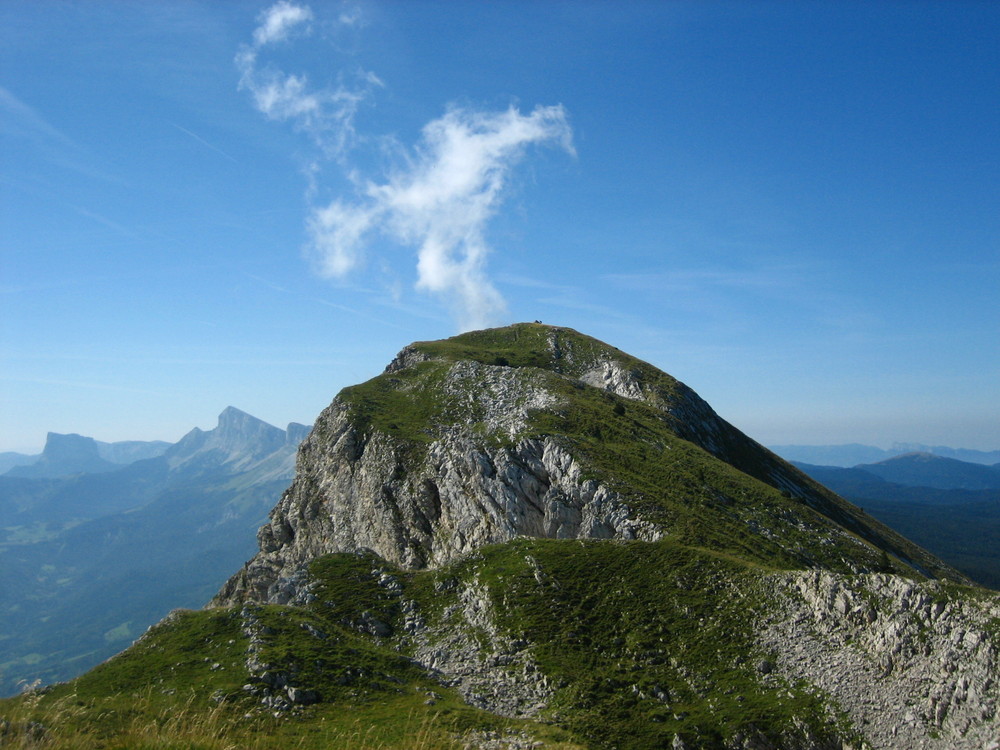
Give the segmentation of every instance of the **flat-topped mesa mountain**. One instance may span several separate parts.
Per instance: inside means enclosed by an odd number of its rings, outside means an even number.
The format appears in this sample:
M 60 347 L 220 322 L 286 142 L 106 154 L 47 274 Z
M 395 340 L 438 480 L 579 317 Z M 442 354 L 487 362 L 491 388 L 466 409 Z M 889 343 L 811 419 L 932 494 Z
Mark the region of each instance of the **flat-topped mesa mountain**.
M 84 473 L 98 473 L 115 471 L 132 462 L 162 455 L 171 445 L 165 441 L 124 441 L 108 443 L 76 434 L 64 434 L 49 432 L 43 452 L 33 456 L 9 453 L 4 455 L 8 462 L 0 462 L 0 475 L 27 478 L 58 478 Z
M 34 463 L 12 468 L 6 475 L 13 477 L 36 478 L 51 478 L 83 473 L 96 473 L 112 471 L 122 467 L 118 464 L 101 457 L 98 443 L 93 438 L 74 434 L 63 434 L 48 432 L 43 452 Z
M 379 377 L 344 390 L 321 415 L 299 451 L 296 478 L 258 534 L 260 553 L 221 590 L 215 604 L 249 601 L 284 603 L 293 598 L 308 562 L 325 553 L 371 550 L 387 561 L 409 568 L 436 567 L 482 546 L 521 537 L 655 540 L 667 535 L 686 544 L 732 553 L 763 564 L 797 568 L 820 567 L 842 572 L 899 571 L 963 580 L 959 574 L 836 496 L 725 422 L 691 389 L 652 366 L 574 330 L 535 324 L 523 324 L 406 346 Z

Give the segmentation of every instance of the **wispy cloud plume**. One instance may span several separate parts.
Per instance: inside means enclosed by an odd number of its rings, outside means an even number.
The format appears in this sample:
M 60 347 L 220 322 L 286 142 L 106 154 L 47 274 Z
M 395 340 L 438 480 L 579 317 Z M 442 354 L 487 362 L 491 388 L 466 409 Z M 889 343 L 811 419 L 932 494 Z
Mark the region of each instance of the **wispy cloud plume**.
M 317 89 L 311 87 L 307 75 L 290 74 L 260 62 L 260 53 L 266 48 L 286 42 L 299 34 L 308 34 L 314 17 L 310 8 L 282 0 L 259 15 L 259 25 L 253 33 L 253 44 L 241 46 L 235 61 L 241 74 L 239 88 L 250 91 L 257 109 L 270 119 L 291 122 L 311 137 L 328 157 L 342 157 L 354 139 L 354 119 L 359 107 L 381 83 L 373 73 L 358 70 L 349 80 L 343 75 L 337 86 Z M 344 25 L 352 25 L 356 22 L 345 14 L 339 21 Z
M 286 40 L 291 30 L 295 27 L 313 20 L 312 10 L 307 7 L 297 6 L 283 0 L 264 12 L 261 18 L 261 25 L 254 31 L 254 44 L 258 48 L 270 43 Z
M 309 223 L 310 241 L 323 274 L 340 278 L 358 266 L 370 235 L 378 231 L 401 243 L 417 247 L 417 287 L 448 299 L 462 329 L 481 327 L 495 321 L 505 310 L 504 300 L 486 276 L 485 262 L 489 249 L 484 236 L 486 225 L 500 207 L 508 174 L 530 144 L 554 144 L 572 152 L 571 131 L 562 106 L 539 107 L 526 116 L 513 107 L 503 112 L 487 113 L 455 108 L 423 127 L 422 140 L 404 168 L 393 173 L 381 184 L 369 182 L 360 201 L 350 205 L 338 199 L 314 211 Z
M 258 64 L 258 54 L 266 47 L 289 40 L 295 34 L 308 32 L 314 16 L 309 8 L 282 0 L 262 14 L 251 45 L 242 47 L 236 59 L 242 74 L 240 86 L 250 91 L 259 110 L 273 120 L 289 120 L 312 136 L 328 157 L 335 157 L 357 187 L 356 195 L 313 208 L 307 220 L 308 248 L 321 276 L 343 278 L 363 265 L 367 251 L 378 237 L 416 249 L 416 288 L 438 296 L 447 303 L 461 330 L 496 324 L 506 308 L 504 299 L 486 275 L 486 260 L 491 250 L 486 240 L 486 227 L 502 205 L 511 172 L 531 145 L 555 146 L 573 154 L 572 131 L 563 106 L 540 106 L 525 115 L 518 108 L 488 112 L 455 106 L 424 126 L 419 143 L 401 158 L 403 163 L 380 179 L 366 179 L 347 164 L 346 155 L 357 140 L 353 121 L 360 105 L 383 83 L 371 72 L 356 73 L 353 87 L 342 84 L 335 89 L 313 90 L 305 76 L 290 75 Z M 360 24 L 358 13 L 344 13 L 337 22 L 345 27 Z

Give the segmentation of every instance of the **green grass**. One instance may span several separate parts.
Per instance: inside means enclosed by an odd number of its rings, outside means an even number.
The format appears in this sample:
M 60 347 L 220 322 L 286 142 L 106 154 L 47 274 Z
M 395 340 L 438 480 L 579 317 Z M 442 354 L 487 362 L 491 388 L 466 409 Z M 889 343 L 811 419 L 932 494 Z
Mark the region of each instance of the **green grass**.
M 253 679 L 244 666 L 247 643 L 239 624 L 243 621 L 237 608 L 176 613 L 129 650 L 74 681 L 0 702 L 0 718 L 10 722 L 8 733 L 0 742 L 5 747 L 34 747 L 31 726 L 43 726 L 46 749 L 79 748 L 186 750 L 313 748 L 463 748 L 466 736 L 475 732 L 517 733 L 526 730 L 552 748 L 577 748 L 564 730 L 499 717 L 469 706 L 390 646 L 338 623 L 344 612 L 319 605 L 312 608 L 265 606 L 253 610 L 266 634 L 259 657 L 275 669 L 290 674 L 292 684 L 304 684 L 323 693 L 323 702 L 274 715 L 242 687 Z M 305 623 L 326 629 L 322 640 L 301 627 Z M 339 566 L 344 571 L 363 569 L 369 561 Z
M 396 439 L 402 444 L 407 443 L 419 449 L 434 439 L 435 430 L 442 416 L 442 402 L 440 396 L 440 384 L 448 368 L 438 362 L 425 362 L 394 374 L 383 374 L 364 383 L 343 389 L 340 395 L 341 400 L 350 405 L 353 420 L 361 432 L 373 428 Z
M 46 726 L 51 747 L 148 748 L 432 748 L 462 747 L 468 737 L 521 732 L 550 748 L 654 748 L 668 746 L 676 734 L 694 746 L 719 746 L 740 736 L 760 736 L 780 744 L 793 742 L 804 725 L 817 737 L 853 737 L 844 720 L 828 710 L 825 698 L 805 685 L 789 685 L 756 671 L 760 655 L 753 645 L 753 622 L 770 606 L 762 580 L 769 570 L 671 540 L 636 542 L 519 539 L 509 544 L 488 547 L 439 570 L 400 571 L 370 555 L 337 554 L 319 558 L 312 566 L 315 600 L 303 607 L 266 605 L 251 608 L 259 629 L 258 659 L 286 677 L 288 683 L 319 692 L 322 701 L 275 715 L 242 686 L 254 680 L 245 667 L 248 642 L 238 608 L 176 613 L 126 652 L 73 682 L 0 703 L 0 715 L 22 729 L 34 720 Z M 427 638 L 442 627 L 463 629 L 488 658 L 497 646 L 490 633 L 475 631 L 462 614 L 460 593 L 471 585 L 488 599 L 492 621 L 504 642 L 517 642 L 522 657 L 530 659 L 553 687 L 548 709 L 536 720 L 502 718 L 465 704 L 460 695 L 411 660 L 414 639 L 403 630 L 403 601 L 410 601 L 428 625 Z M 366 613 L 389 626 L 379 636 L 366 631 Z M 396 583 L 378 580 L 387 572 Z
M 629 373 L 647 389 L 647 398 L 665 401 L 677 391 L 679 384 L 675 379 L 652 366 L 605 343 L 569 328 L 551 326 L 533 323 L 523 323 L 505 327 L 469 332 L 444 340 L 414 343 L 413 348 L 436 359 L 452 362 L 464 360 L 509 367 L 542 369 L 572 378 L 577 378 L 604 362 L 613 361 Z
M 667 541 L 653 543 L 588 540 L 568 541 L 521 539 L 506 545 L 490 547 L 439 571 L 408 574 L 407 596 L 414 592 L 435 623 L 444 624 L 439 612 L 457 602 L 457 590 L 472 581 L 489 592 L 502 631 L 513 640 L 530 643 L 530 657 L 557 688 L 548 717 L 599 747 L 648 748 L 668 746 L 675 734 L 700 746 L 717 746 L 752 728 L 772 737 L 794 734 L 795 721 L 806 721 L 818 736 L 849 733 L 841 719 L 830 717 L 824 697 L 805 688 L 762 680 L 755 667 L 752 624 L 768 605 L 758 583 L 763 570 L 750 568 L 730 558 Z M 446 580 L 458 582 L 443 593 L 444 603 L 426 598 Z

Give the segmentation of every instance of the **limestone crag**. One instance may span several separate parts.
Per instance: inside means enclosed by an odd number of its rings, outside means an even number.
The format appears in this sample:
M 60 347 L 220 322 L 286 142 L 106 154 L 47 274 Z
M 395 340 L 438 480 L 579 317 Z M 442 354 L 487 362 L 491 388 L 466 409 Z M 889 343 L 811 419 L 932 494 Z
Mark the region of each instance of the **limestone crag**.
M 534 414 L 573 409 L 572 398 L 557 385 L 599 390 L 655 408 L 672 433 L 750 476 L 780 490 L 833 523 L 818 525 L 815 515 L 739 508 L 749 531 L 782 546 L 783 527 L 794 526 L 861 550 L 879 547 L 914 569 L 925 571 L 925 555 L 867 518 L 721 419 L 694 391 L 657 369 L 565 328 L 518 326 L 503 330 L 514 341 L 536 335 L 529 363 L 509 366 L 506 357 L 461 349 L 457 354 L 418 343 L 404 348 L 362 397 L 352 397 L 347 388 L 320 416 L 298 453 L 295 479 L 257 535 L 261 552 L 227 583 L 213 603 L 284 602 L 296 592 L 294 584 L 309 561 L 326 553 L 371 550 L 390 562 L 413 568 L 441 565 L 482 545 L 507 541 L 516 537 L 655 539 L 667 532 L 662 516 L 656 523 L 641 514 L 635 494 L 626 498 L 606 484 L 589 477 L 570 441 L 528 429 Z M 366 402 L 390 391 L 393 406 L 366 413 Z M 719 503 L 735 503 L 726 493 L 713 492 Z M 783 545 L 793 554 L 810 558 L 793 546 Z
M 254 606 L 265 603 L 304 605 L 322 585 L 315 560 L 331 553 L 355 553 L 370 561 L 384 613 L 367 605 L 337 621 L 383 647 L 390 646 L 475 706 L 508 717 L 558 719 L 569 694 L 677 724 L 672 746 L 741 748 L 998 749 L 1000 599 L 994 593 L 968 586 L 964 577 L 812 480 L 724 421 L 695 392 L 655 368 L 567 329 L 528 324 L 408 346 L 376 379 L 340 392 L 298 450 L 295 479 L 258 532 L 259 553 L 228 581 L 212 605 L 241 605 L 253 692 L 270 711 L 310 703 L 322 692 L 258 657 L 267 636 L 254 621 Z M 544 628 L 511 629 L 504 608 L 536 601 L 532 577 L 547 604 L 564 596 L 550 618 L 577 618 L 582 631 L 600 632 L 583 656 L 605 671 L 599 683 L 583 689 L 546 661 Z M 546 548 L 582 547 L 596 562 L 611 549 L 673 551 L 656 566 L 611 579 L 608 566 L 576 565 L 563 572 L 564 590 L 538 566 Z M 492 574 L 484 547 L 521 538 L 614 540 L 620 545 L 537 543 L 517 578 Z M 707 701 L 706 726 L 720 716 L 725 744 L 705 744 L 688 711 L 696 700 Z M 588 622 L 593 587 L 614 580 L 615 614 Z M 724 649 L 699 648 L 690 627 L 740 650 L 720 665 Z M 413 583 L 410 570 L 434 568 L 434 593 Z M 628 603 L 649 590 L 657 594 L 637 616 Z M 741 705 L 758 687 L 765 703 Z M 769 715 L 794 709 L 779 727 Z M 620 613 L 629 627 L 615 635 Z M 745 573 L 732 573 L 739 560 L 747 561 Z
M 657 539 L 663 531 L 637 515 L 617 493 L 593 479 L 586 479 L 578 462 L 552 439 L 523 439 L 512 447 L 491 445 L 478 438 L 474 429 L 453 428 L 429 445 L 423 458 L 414 466 L 406 447 L 381 432 L 361 434 L 341 400 L 336 400 L 319 418 L 315 429 L 299 450 L 296 480 L 270 514 L 270 521 L 257 533 L 261 552 L 230 580 L 213 603 L 222 604 L 250 601 L 285 603 L 296 591 L 290 584 L 310 560 L 327 553 L 372 550 L 385 559 L 408 568 L 439 565 L 486 544 L 504 542 L 520 536 L 560 538 Z M 495 392 L 482 399 L 486 430 L 516 434 L 526 411 L 553 400 L 544 393 L 514 394 L 496 381 Z M 452 375 L 458 381 L 484 366 L 457 362 Z M 505 397 L 519 404 L 504 406 Z
M 1000 618 L 1000 603 L 985 591 L 981 602 L 949 595 L 946 583 L 913 581 L 893 575 L 840 576 L 821 571 L 776 575 L 772 579 L 777 606 L 759 631 L 761 648 L 772 655 L 774 671 L 769 677 L 808 682 L 828 693 L 875 749 L 892 748 L 956 750 L 999 747 L 1000 665 L 996 640 Z
M 457 689 L 470 704 L 504 716 L 519 717 L 532 717 L 545 709 L 553 691 L 550 681 L 537 667 L 531 655 L 530 642 L 512 639 L 497 627 L 494 609 L 488 594 L 476 581 L 465 585 L 453 580 L 442 582 L 441 586 L 461 586 L 457 604 L 443 612 L 442 625 L 430 628 L 411 601 L 403 604 L 408 614 L 406 629 L 412 641 L 415 660 L 431 672 L 439 675 L 444 683 Z M 473 632 L 485 637 L 475 638 Z
M 548 336 L 548 345 L 552 355 L 579 373 L 580 381 L 627 399 L 644 402 L 663 411 L 676 434 L 750 476 L 784 491 L 835 522 L 841 528 L 893 553 L 913 568 L 922 569 L 921 560 L 915 560 L 866 519 L 862 522 L 854 511 L 829 502 L 828 496 L 816 482 L 725 421 L 691 388 L 663 373 L 625 364 L 617 355 L 617 350 L 604 350 L 595 358 L 587 360 L 574 355 L 572 346 L 559 340 L 559 329 L 553 329 Z M 398 357 L 399 366 L 420 361 L 421 352 L 413 350 Z

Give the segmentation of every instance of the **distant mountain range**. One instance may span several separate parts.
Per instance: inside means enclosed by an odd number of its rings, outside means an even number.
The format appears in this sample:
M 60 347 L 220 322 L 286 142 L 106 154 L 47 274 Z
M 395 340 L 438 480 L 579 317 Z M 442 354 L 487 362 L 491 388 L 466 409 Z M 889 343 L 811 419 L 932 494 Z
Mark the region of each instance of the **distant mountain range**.
M 993 465 L 1000 463 L 1000 451 L 984 451 L 908 443 L 896 443 L 888 450 L 866 445 L 853 443 L 836 445 L 770 445 L 769 449 L 789 461 L 828 466 L 851 467 L 861 464 L 877 463 L 901 455 L 915 453 L 925 453 L 970 463 Z
M 256 531 L 293 475 L 296 448 L 311 428 L 293 422 L 284 431 L 230 406 L 223 411 L 214 430 L 194 429 L 175 444 L 160 442 L 101 443 L 88 437 L 50 433 L 42 454 L 0 476 L 0 696 L 16 692 L 19 683 L 40 679 L 45 683 L 71 678 L 122 649 L 173 608 L 202 606 L 231 571 L 254 553 Z
M 115 470 L 135 461 L 162 455 L 172 444 L 164 441 L 125 441 L 108 443 L 75 434 L 62 434 L 49 432 L 43 453 L 31 455 L 12 452 L 0 453 L 0 475 L 31 477 L 55 477 L 84 472 L 93 473 Z
M 863 464 L 848 468 L 793 462 L 796 467 L 839 494 L 984 585 L 1000 590 L 1000 467 L 965 462 L 924 452 L 903 454 L 877 463 Z

